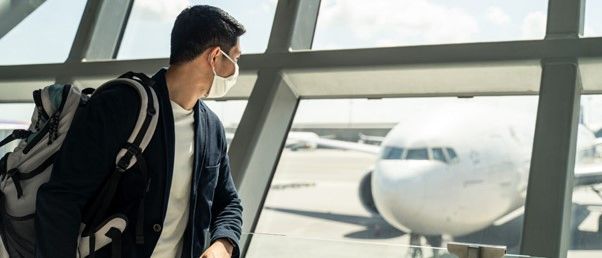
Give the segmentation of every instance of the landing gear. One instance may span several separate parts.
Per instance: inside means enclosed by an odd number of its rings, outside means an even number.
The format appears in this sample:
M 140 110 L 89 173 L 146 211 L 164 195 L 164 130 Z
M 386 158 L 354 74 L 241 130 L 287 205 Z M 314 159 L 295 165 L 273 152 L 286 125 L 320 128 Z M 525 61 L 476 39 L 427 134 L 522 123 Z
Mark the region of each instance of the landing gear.
M 410 252 L 409 256 L 413 258 L 423 258 L 423 253 L 421 245 L 421 235 L 420 235 L 412 233 L 410 235 L 410 240 L 411 250 L 408 251 Z
M 591 188 L 601 199 L 602 197 L 602 191 L 599 187 L 599 184 L 597 188 L 595 185 L 592 185 Z M 602 235 L 602 215 L 600 215 L 598 219 L 598 233 L 601 233 Z
M 432 247 L 433 247 L 433 258 L 438 258 L 439 256 L 439 249 L 434 249 L 441 247 L 443 240 L 441 235 L 436 235 L 438 236 L 426 236 L 427 243 Z
M 422 249 L 422 235 L 411 233 L 410 236 L 410 245 L 412 246 L 409 252 L 408 257 L 415 258 L 424 258 L 424 253 Z M 434 248 L 441 247 L 443 240 L 442 235 L 437 235 L 435 236 L 425 236 L 426 241 L 429 246 L 433 247 L 432 252 L 432 258 L 439 258 L 439 250 Z

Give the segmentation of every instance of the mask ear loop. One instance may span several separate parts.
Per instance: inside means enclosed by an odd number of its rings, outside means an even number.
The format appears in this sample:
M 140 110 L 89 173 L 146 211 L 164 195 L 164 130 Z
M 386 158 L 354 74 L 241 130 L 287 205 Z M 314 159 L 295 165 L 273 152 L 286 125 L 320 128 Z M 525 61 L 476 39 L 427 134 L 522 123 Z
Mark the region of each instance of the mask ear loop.
M 230 61 L 232 62 L 235 67 L 235 70 L 233 74 L 232 75 L 236 74 L 237 72 L 238 67 L 236 66 L 238 66 L 237 62 L 234 61 L 229 55 L 219 48 L 218 50 Z M 216 72 L 215 71 L 214 65 L 212 68 L 213 68 L 214 76 L 218 76 Z
M 236 62 L 227 54 L 220 48 L 221 49 L 219 49 L 222 54 L 229 60 L 233 63 L 236 64 Z

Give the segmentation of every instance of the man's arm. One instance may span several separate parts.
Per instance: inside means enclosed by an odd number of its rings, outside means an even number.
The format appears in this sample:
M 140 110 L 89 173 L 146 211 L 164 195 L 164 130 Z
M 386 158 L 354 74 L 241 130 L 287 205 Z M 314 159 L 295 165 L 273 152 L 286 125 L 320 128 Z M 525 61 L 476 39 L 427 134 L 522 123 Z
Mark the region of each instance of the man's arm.
M 40 258 L 45 257 L 75 257 L 82 213 L 85 206 L 114 168 L 115 158 L 118 150 L 125 142 L 132 130 L 140 101 L 133 90 L 123 87 L 113 87 L 93 96 L 85 107 L 81 108 L 76 114 L 54 164 L 52 174 L 49 182 L 39 188 L 37 197 L 36 208 L 36 256 Z
M 212 208 L 211 239 L 211 243 L 221 240 L 228 240 L 224 244 L 232 244 L 233 249 L 232 258 L 237 258 L 240 256 L 239 241 L 242 229 L 242 206 L 230 172 L 229 159 L 227 153 L 227 142 L 222 128 L 223 143 L 222 150 L 222 157 L 220 165 L 219 177 L 215 191 L 214 200 Z

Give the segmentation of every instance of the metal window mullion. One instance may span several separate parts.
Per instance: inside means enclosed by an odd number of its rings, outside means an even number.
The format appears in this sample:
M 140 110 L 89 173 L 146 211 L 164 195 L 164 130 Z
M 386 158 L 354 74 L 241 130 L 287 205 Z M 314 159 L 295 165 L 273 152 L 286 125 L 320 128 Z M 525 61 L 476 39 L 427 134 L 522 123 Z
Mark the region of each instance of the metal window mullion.
M 311 69 L 315 70 L 338 69 L 371 69 L 371 67 L 396 66 L 418 66 L 459 65 L 475 63 L 536 60 L 551 58 L 570 58 L 574 57 L 587 58 L 602 57 L 602 37 L 598 38 L 570 39 L 551 39 L 531 41 L 476 43 L 429 46 L 418 46 L 383 48 L 306 51 L 278 53 L 247 54 L 240 60 L 241 72 L 263 69 Z M 154 59 L 90 61 L 82 63 L 14 65 L 0 66 L 0 81 L 23 80 L 33 80 L 53 77 L 57 75 L 94 77 L 113 76 L 122 71 L 126 67 L 132 67 L 155 70 L 168 62 L 168 58 L 158 58 Z
M 249 98 L 248 103 L 231 144 L 229 152 L 233 177 L 243 201 L 243 232 L 254 232 L 278 163 L 281 155 L 299 103 L 299 97 L 295 93 L 292 86 L 286 81 L 282 72 L 282 67 L 273 67 L 258 69 L 258 78 Z M 311 49 L 320 0 L 291 0 L 289 1 L 278 1 L 266 54 L 290 56 L 289 49 Z M 246 256 L 246 252 L 251 242 L 252 235 L 242 236 L 240 243 L 242 257 Z
M 82 64 L 85 59 L 111 59 L 115 57 L 122 39 L 126 24 L 130 14 L 134 0 L 88 0 L 84 9 L 80 23 L 68 57 L 65 62 L 64 66 L 78 66 Z M 77 74 L 68 72 L 68 74 L 65 73 L 56 75 L 56 81 L 59 83 L 72 83 Z
M 525 216 L 522 235 L 521 253 L 535 256 L 559 258 L 566 258 L 568 249 L 571 230 L 571 221 L 573 182 L 575 163 L 577 134 L 582 88 L 579 71 L 578 56 L 574 57 L 542 59 L 542 75 L 534 141 L 529 178 L 525 208 Z M 563 0 L 550 0 L 548 10 L 547 34 L 546 39 L 577 38 L 583 32 L 583 22 L 584 0 L 567 1 Z
M 3 37 L 27 17 L 32 13 L 41 5 L 46 1 L 44 0 L 30 0 L 26 1 L 22 0 L 3 0 L 9 3 L 4 3 L 4 5 L 0 6 L 0 20 L 3 22 L 0 22 L 0 39 Z

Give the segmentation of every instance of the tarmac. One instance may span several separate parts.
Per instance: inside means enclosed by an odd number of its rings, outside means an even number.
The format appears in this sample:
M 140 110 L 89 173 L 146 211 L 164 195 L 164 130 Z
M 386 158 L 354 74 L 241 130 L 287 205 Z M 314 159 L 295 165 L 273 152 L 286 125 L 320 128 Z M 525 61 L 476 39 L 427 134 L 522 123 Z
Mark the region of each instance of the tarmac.
M 423 247 L 409 247 L 409 235 L 394 228 L 381 218 L 371 214 L 362 207 L 358 195 L 359 182 L 377 159 L 374 155 L 349 151 L 319 149 L 315 150 L 284 151 L 267 198 L 247 254 L 247 258 L 306 257 L 335 257 L 356 258 L 377 257 L 381 258 L 394 257 L 413 257 L 414 250 L 421 249 L 423 257 L 433 257 L 433 248 L 426 245 L 426 241 L 422 239 Z M 579 225 L 579 230 L 595 234 L 598 228 L 598 217 L 601 213 L 602 209 L 594 207 Z M 583 204 L 602 204 L 602 199 L 590 189 L 580 189 L 575 191 L 575 202 Z M 602 244 L 592 250 L 569 251 L 568 258 L 585 258 L 602 257 Z M 437 249 L 440 257 L 451 257 L 442 249 Z M 444 245 L 453 239 L 449 236 L 444 236 Z M 517 254 L 518 246 L 508 252 Z M 520 236 L 520 232 L 516 232 L 512 235 Z M 505 245 L 502 241 L 494 244 Z

